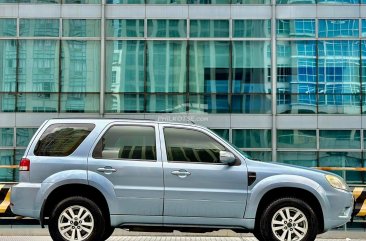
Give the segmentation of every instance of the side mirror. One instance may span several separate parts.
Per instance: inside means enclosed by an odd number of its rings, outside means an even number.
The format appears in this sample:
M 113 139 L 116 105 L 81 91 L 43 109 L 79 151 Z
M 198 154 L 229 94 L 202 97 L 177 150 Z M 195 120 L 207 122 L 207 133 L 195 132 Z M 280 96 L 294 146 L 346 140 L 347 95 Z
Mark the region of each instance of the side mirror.
M 227 165 L 231 165 L 235 163 L 236 159 L 234 155 L 230 152 L 226 151 L 220 151 L 220 162 L 221 162 Z

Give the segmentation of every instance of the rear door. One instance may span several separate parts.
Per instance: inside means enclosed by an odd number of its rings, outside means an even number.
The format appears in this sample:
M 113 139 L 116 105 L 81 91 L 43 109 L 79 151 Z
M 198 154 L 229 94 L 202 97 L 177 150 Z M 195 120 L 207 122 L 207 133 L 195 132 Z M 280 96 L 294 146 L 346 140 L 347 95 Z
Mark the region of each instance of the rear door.
M 157 124 L 124 124 L 114 123 L 107 127 L 98 140 L 88 161 L 88 171 L 96 173 L 105 177 L 113 184 L 117 200 L 118 207 L 116 213 L 110 213 L 116 215 L 160 216 L 162 216 L 163 210 L 163 174 L 160 148 L 157 148 L 158 138 L 156 134 L 157 128 Z
M 207 224 L 207 218 L 214 218 L 218 221 L 210 224 L 220 225 L 220 218 L 224 218 L 239 219 L 243 218 L 246 204 L 247 194 L 247 169 L 244 161 L 238 159 L 235 165 L 229 166 L 224 164 L 219 161 L 219 153 L 224 150 L 230 151 L 225 144 L 215 139 L 214 135 L 207 132 L 200 128 L 192 127 L 184 127 L 172 125 L 161 125 L 160 130 L 162 142 L 165 189 L 164 210 L 164 223 L 173 223 L 200 224 L 201 220 Z

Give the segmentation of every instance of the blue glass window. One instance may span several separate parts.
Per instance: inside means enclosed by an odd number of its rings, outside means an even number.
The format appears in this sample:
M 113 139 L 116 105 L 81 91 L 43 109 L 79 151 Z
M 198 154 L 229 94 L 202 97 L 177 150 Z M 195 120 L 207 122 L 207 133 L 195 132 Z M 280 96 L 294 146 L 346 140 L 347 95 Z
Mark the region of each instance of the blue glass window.
M 240 148 L 245 148 L 243 149 L 252 148 L 271 148 L 272 139 L 271 130 L 249 129 L 234 129 L 233 128 L 232 133 L 233 144 Z
M 0 36 L 16 36 L 17 33 L 17 29 L 16 25 L 17 23 L 16 19 L 0 19 Z
M 142 19 L 107 19 L 106 22 L 106 36 L 109 37 L 144 37 L 144 20 Z
M 359 20 L 357 19 L 344 19 L 338 20 L 340 19 L 327 20 L 321 19 L 323 20 L 319 20 L 319 37 L 322 38 L 346 37 L 358 37 L 359 35 Z
M 316 167 L 318 166 L 317 161 L 317 153 L 315 152 L 292 151 L 290 152 L 279 151 L 278 153 L 277 151 L 277 161 L 281 163 L 284 163 L 294 165 L 309 167 Z
M 266 114 L 270 114 L 272 111 L 272 105 L 271 107 L 272 100 L 271 95 L 267 94 L 242 94 L 238 95 L 232 95 L 231 102 L 231 109 L 233 113 L 237 113 Z
M 225 38 L 229 37 L 229 20 L 190 20 L 190 37 L 193 38 Z
M 290 20 L 280 19 L 282 20 L 277 20 L 277 37 L 292 38 L 300 38 L 311 37 L 315 37 L 315 20 L 313 19 L 302 19 Z
M 105 107 L 105 111 L 108 113 L 137 113 L 144 112 L 144 95 L 142 94 L 122 94 L 115 93 L 111 94 L 106 94 Z

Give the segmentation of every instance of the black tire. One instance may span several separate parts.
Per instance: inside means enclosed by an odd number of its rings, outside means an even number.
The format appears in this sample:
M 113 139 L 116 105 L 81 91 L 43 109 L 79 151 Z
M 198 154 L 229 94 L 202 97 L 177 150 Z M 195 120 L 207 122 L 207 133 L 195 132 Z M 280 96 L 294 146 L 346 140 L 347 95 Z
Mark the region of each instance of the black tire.
M 105 220 L 103 216 L 101 209 L 91 200 L 87 198 L 78 196 L 74 196 L 65 199 L 58 203 L 52 211 L 50 217 L 48 226 L 50 235 L 54 241 L 69 241 L 73 231 L 81 235 L 78 240 L 85 241 L 101 241 L 105 232 Z M 80 212 L 81 218 L 70 219 L 71 217 L 70 212 L 65 210 L 72 208 L 73 211 L 76 210 L 75 216 L 78 216 L 81 209 L 82 208 L 86 209 Z M 61 225 L 66 224 L 65 230 L 64 235 L 60 232 L 59 227 L 59 221 Z M 93 223 L 92 227 L 90 224 L 86 225 L 86 223 Z M 91 232 L 85 232 L 88 228 Z M 69 219 L 64 215 L 68 215 Z M 85 218 L 82 217 L 86 214 Z M 70 229 L 69 232 L 66 229 Z
M 288 237 L 290 234 L 291 240 L 308 241 L 314 241 L 318 232 L 318 222 L 317 217 L 312 208 L 305 202 L 297 198 L 291 197 L 285 197 L 274 201 L 266 207 L 260 219 L 259 230 L 262 237 L 267 241 L 280 241 L 283 236 Z M 285 214 L 288 209 L 290 214 L 290 215 Z M 286 216 L 281 216 L 280 211 L 284 211 L 281 213 Z M 276 231 L 274 229 L 276 228 L 280 228 Z M 292 220 L 293 216 L 296 220 Z M 272 220 L 274 220 L 273 226 L 272 224 Z
M 102 241 L 103 240 L 107 240 L 113 233 L 115 229 L 115 228 L 108 225 L 106 225 L 103 237 Z

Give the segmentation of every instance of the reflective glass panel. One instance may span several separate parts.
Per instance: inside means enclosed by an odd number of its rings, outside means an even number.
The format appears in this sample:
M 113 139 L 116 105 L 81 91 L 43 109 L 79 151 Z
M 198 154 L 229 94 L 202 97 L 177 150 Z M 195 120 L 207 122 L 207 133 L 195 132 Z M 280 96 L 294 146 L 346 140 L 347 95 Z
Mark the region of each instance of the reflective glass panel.
M 62 3 L 67 4 L 97 4 L 101 3 L 101 0 L 62 0 Z
M 146 3 L 149 4 L 187 4 L 187 0 L 146 0 Z
M 366 37 L 366 19 L 362 19 L 362 37 Z M 365 0 L 365 4 L 366 2 L 366 0 Z
M 99 112 L 99 107 L 100 103 L 99 94 L 74 93 L 69 93 L 71 94 L 62 94 L 61 97 L 61 108 L 60 112 L 64 112 L 83 113 L 94 113 Z
M 271 21 L 269 20 L 233 20 L 233 37 L 236 38 L 269 38 L 271 34 Z
M 147 92 L 186 92 L 186 69 L 187 65 L 186 61 L 187 41 L 147 41 Z
M 193 38 L 224 38 L 229 37 L 229 20 L 190 20 L 190 37 Z
M 309 148 L 317 148 L 317 144 L 316 131 L 314 130 L 278 130 L 277 133 L 277 147 L 280 148 L 302 148 L 300 149 Z
M 38 93 L 34 94 L 18 94 L 17 101 L 17 107 L 16 111 L 19 112 L 57 112 L 58 110 L 58 94 L 42 93 Z
M 192 112 L 198 112 L 217 113 L 228 113 L 230 112 L 229 105 L 229 99 L 228 95 L 219 94 L 215 95 L 211 95 L 190 95 L 189 100 L 189 111 Z
M 187 0 L 189 4 L 230 4 L 230 0 Z
M 358 0 L 317 0 L 317 3 L 322 4 L 333 4 L 331 5 L 338 4 L 359 4 L 360 1 Z
M 320 130 L 319 134 L 320 148 L 323 149 L 359 149 L 361 148 L 361 144 L 360 131 L 358 130 Z
M 25 37 L 58 37 L 59 35 L 59 19 L 20 19 L 20 36 Z
M 362 154 L 359 152 L 319 152 L 319 166 L 328 167 L 363 167 L 362 160 Z M 362 172 L 356 171 L 350 171 L 341 170 L 337 171 L 329 171 L 341 176 L 349 183 L 359 183 L 364 182 L 364 178 Z
M 61 3 L 62 0 L 18 0 L 19 3 L 39 3 L 41 4 L 54 3 L 58 4 Z
M 145 58 L 144 54 L 145 48 L 145 42 L 139 40 L 137 41 L 106 41 L 106 56 L 110 56 L 106 58 L 106 92 L 144 92 L 144 76 Z
M 2 65 L 0 73 L 0 92 L 15 92 L 16 90 L 16 81 L 17 59 L 17 41 L 15 40 L 0 40 L 0 55 L 2 60 Z
M 318 166 L 317 161 L 317 153 L 315 152 L 288 152 L 278 151 L 277 154 L 277 162 L 282 163 L 284 163 L 294 165 L 309 167 L 316 167 Z
M 366 90 L 366 53 L 366 41 L 362 40 L 364 41 L 361 41 L 361 59 L 362 73 L 361 77 L 362 89 L 362 113 L 366 113 L 366 96 L 365 98 Z
M 185 112 L 186 112 L 186 99 L 185 95 L 180 95 L 154 94 L 149 94 L 151 95 L 147 95 L 146 112 L 168 113 Z
M 277 94 L 277 113 L 282 114 L 313 114 L 317 113 L 317 95 L 315 94 L 303 93 L 305 94 L 287 94 L 289 93 L 282 91 L 284 90 L 279 90 Z
M 11 165 L 14 165 L 14 150 L 0 150 L 0 165 L 3 166 L 3 165 L 8 167 L 0 168 L 0 181 L 3 182 L 13 182 L 15 178 L 15 168 L 12 168 Z
M 174 20 L 161 19 L 157 20 L 148 20 L 147 32 L 147 36 L 150 37 L 164 37 L 177 38 L 186 37 L 187 23 L 185 19 L 179 20 Z
M 15 19 L 9 19 L 3 18 L 1 19 L 0 20 L 0 37 L 5 36 L 16 36 L 17 32 L 17 26 L 16 28 L 17 20 Z M 1 0 L 0 2 L 1 4 Z
M 360 72 L 359 62 L 360 56 L 360 41 L 319 41 L 318 80 L 319 106 L 319 113 L 333 113 L 356 114 L 360 113 Z
M 142 94 L 106 94 L 105 107 L 105 111 L 109 113 L 137 113 L 144 112 L 144 95 Z
M 142 19 L 107 19 L 106 22 L 106 36 L 109 37 L 144 37 L 144 20 Z
M 272 139 L 271 130 L 249 129 L 233 129 L 232 132 L 232 140 L 233 144 L 240 148 L 245 148 L 243 149 L 252 148 L 271 148 L 271 142 L 272 144 L 271 137 Z
M 17 128 L 16 131 L 16 144 L 17 148 L 19 146 L 25 147 L 28 146 L 29 142 L 37 130 L 37 128 Z
M 278 51 L 277 58 L 277 93 L 295 93 L 308 94 L 312 95 L 316 94 L 317 75 L 316 66 L 316 41 L 277 41 L 277 47 Z M 303 103 L 297 103 L 297 105 L 301 105 Z
M 19 47 L 18 88 L 20 92 L 57 92 L 59 89 L 59 46 L 60 42 L 57 40 L 19 40 Z
M 232 48 L 232 76 L 233 80 L 232 85 L 232 93 L 271 93 L 272 84 L 271 79 L 271 68 L 270 41 L 234 41 Z
M 346 37 L 358 37 L 359 35 L 359 20 L 357 19 L 341 19 L 335 20 L 337 19 L 328 20 L 322 19 L 320 20 L 319 21 L 319 37 L 322 38 Z
M 0 112 L 14 112 L 15 110 L 15 106 L 16 94 L 0 94 Z
M 213 131 L 218 135 L 224 139 L 228 141 L 229 141 L 229 130 L 227 129 L 210 129 Z
M 65 37 L 100 37 L 101 31 L 100 20 L 92 19 L 64 19 L 62 22 L 63 26 L 63 30 L 62 28 L 63 34 L 61 34 Z
M 189 56 L 190 59 L 189 64 L 189 92 L 208 93 L 228 93 L 230 89 L 229 81 L 230 61 L 230 43 L 221 41 L 190 41 Z
M 13 146 L 14 133 L 14 129 L 12 128 L 0 128 L 0 147 L 6 147 Z
M 145 0 L 106 0 L 106 3 L 109 4 L 144 4 L 145 2 Z
M 254 160 L 266 162 L 272 162 L 272 153 L 268 151 L 245 151 L 245 153 L 249 155 L 253 161 Z
M 79 93 L 88 92 L 98 92 L 100 87 L 100 41 L 84 41 L 69 40 L 65 41 L 62 41 L 62 65 L 61 88 L 62 92 L 75 92 Z
M 272 99 L 271 95 L 267 94 L 244 94 L 240 95 L 232 95 L 231 103 L 231 107 L 232 113 L 241 113 L 262 114 L 270 114 L 272 111 Z
M 277 4 L 315 4 L 316 2 L 316 0 L 276 0 Z
M 277 27 L 276 34 L 277 32 L 277 37 L 290 38 L 298 38 L 315 37 L 315 20 L 313 19 L 298 19 L 294 20 L 280 19 L 282 20 L 277 20 Z

